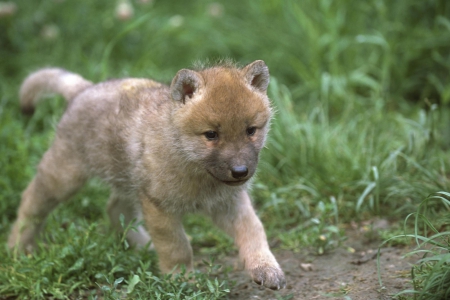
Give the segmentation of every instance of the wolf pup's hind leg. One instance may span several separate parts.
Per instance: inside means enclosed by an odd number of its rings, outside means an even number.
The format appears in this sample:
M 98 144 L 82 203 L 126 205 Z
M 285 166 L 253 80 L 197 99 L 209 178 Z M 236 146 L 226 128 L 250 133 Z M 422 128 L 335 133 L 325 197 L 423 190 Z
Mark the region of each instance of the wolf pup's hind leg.
M 27 251 L 31 251 L 35 244 L 35 239 L 43 225 L 48 214 L 61 202 L 67 199 L 81 187 L 87 178 L 82 167 L 82 162 L 75 156 L 70 148 L 63 140 L 57 138 L 52 146 L 45 154 L 38 167 L 37 174 L 23 193 L 21 203 L 18 212 L 18 216 L 8 240 L 8 246 L 11 248 L 18 247 Z

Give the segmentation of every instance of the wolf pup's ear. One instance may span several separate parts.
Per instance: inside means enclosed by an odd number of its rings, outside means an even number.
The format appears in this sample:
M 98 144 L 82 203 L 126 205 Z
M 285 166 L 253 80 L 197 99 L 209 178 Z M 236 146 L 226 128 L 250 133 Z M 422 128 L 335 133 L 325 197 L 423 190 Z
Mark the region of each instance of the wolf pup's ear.
M 183 104 L 194 96 L 194 95 L 200 88 L 203 84 L 203 80 L 201 76 L 197 72 L 190 70 L 186 69 L 182 69 L 176 74 L 172 81 L 170 88 L 170 92 L 173 100 L 177 101 L 181 101 Z
M 265 93 L 269 84 L 270 79 L 269 70 L 265 62 L 261 60 L 257 60 L 249 64 L 242 69 L 245 78 L 250 85 L 261 92 Z

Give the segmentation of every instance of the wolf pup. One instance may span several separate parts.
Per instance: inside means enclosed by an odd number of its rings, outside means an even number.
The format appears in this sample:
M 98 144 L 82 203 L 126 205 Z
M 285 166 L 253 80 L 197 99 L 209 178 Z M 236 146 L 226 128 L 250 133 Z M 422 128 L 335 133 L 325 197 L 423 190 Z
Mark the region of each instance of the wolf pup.
M 269 82 L 269 72 L 265 62 L 258 60 L 240 69 L 229 63 L 198 70 L 181 69 L 168 86 L 148 79 L 120 79 L 94 84 L 78 75 L 59 68 L 41 69 L 27 77 L 20 90 L 21 107 L 24 113 L 32 113 L 38 100 L 47 93 L 62 94 L 68 102 L 68 106 L 58 126 L 53 144 L 43 157 L 37 169 L 37 174 L 23 193 L 18 215 L 8 241 L 9 247 L 30 251 L 47 215 L 60 203 L 65 201 L 79 189 L 89 177 L 98 176 L 108 183 L 112 190 L 108 204 L 108 212 L 114 227 L 121 230 L 119 217 L 122 213 L 127 223 L 137 220 L 144 220 L 148 233 L 142 226 L 128 233 L 127 239 L 134 245 L 145 246 L 152 242 L 159 256 L 160 268 L 164 273 L 184 264 L 188 270 L 192 269 L 192 249 L 182 226 L 182 217 L 185 213 L 198 212 L 208 214 L 216 224 L 234 238 L 246 270 L 255 282 L 271 289 L 279 289 L 286 286 L 284 274 L 269 248 L 263 226 L 254 211 L 247 190 L 249 182 L 257 166 L 259 153 L 265 142 L 271 116 L 271 107 L 266 92 Z

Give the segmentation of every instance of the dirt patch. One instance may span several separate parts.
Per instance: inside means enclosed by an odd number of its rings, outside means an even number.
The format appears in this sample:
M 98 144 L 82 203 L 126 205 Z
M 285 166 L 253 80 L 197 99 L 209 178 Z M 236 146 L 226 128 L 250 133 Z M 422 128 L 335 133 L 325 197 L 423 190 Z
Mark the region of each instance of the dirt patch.
M 391 299 L 393 295 L 407 288 L 412 288 L 409 277 L 411 265 L 418 257 L 403 258 L 403 255 L 409 251 L 404 248 L 387 247 L 382 249 L 380 258 L 381 276 L 384 287 L 380 287 L 378 280 L 377 267 L 377 259 L 378 243 L 367 241 L 362 234 L 352 231 L 347 234 L 348 239 L 338 248 L 324 255 L 319 256 L 306 253 L 296 253 L 289 251 L 273 251 L 283 269 L 287 278 L 287 288 L 279 291 L 274 291 L 262 288 L 252 282 L 243 270 L 234 270 L 228 274 L 228 279 L 236 282 L 230 294 L 230 299 L 328 299 L 332 298 L 339 299 Z M 236 264 L 236 258 L 226 257 L 220 260 L 216 260 L 215 263 L 230 265 Z

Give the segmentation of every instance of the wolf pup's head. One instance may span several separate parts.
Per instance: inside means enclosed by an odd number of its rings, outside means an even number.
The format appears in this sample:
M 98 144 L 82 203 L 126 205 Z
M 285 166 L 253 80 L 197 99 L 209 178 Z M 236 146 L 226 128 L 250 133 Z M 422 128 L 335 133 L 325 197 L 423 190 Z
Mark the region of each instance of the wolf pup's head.
M 184 69 L 179 71 L 173 79 L 170 89 L 172 99 L 179 103 L 172 116 L 172 120 L 177 130 L 177 140 L 178 146 L 186 156 L 189 161 L 195 162 L 211 176 L 222 183 L 229 185 L 241 185 L 251 178 L 256 169 L 260 150 L 264 145 L 271 117 L 271 111 L 270 102 L 266 93 L 269 82 L 269 70 L 265 63 L 260 60 L 239 69 L 229 65 L 217 66 L 197 71 Z

